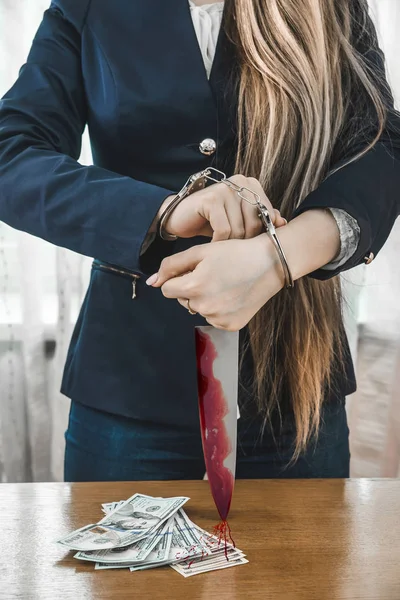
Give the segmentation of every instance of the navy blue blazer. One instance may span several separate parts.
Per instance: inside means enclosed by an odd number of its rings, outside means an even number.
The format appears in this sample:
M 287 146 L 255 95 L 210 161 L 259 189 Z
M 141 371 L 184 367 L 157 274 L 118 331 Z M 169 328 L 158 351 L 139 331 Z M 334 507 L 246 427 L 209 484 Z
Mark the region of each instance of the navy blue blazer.
M 164 299 L 161 292 L 147 287 L 142 277 L 137 283 L 137 300 L 132 300 L 133 276 L 153 273 L 165 255 L 179 251 L 202 240 L 179 241 L 171 244 L 157 240 L 141 258 L 141 249 L 146 233 L 165 197 L 181 188 L 187 176 L 212 164 L 232 174 L 235 145 L 235 98 L 227 83 L 227 75 L 233 66 L 233 50 L 222 29 L 210 81 L 208 82 L 192 23 L 187 0 L 55 0 L 44 16 L 28 58 L 11 90 L 6 94 L 0 105 L 0 218 L 11 226 L 95 259 L 88 291 L 73 335 L 61 390 L 69 397 L 89 405 L 115 413 L 158 422 L 198 426 L 193 325 L 205 323 L 201 317 L 192 317 L 176 302 Z M 357 252 L 339 271 L 359 265 L 371 251 L 376 255 L 387 237 L 399 212 L 400 166 L 399 118 L 393 114 L 381 142 L 365 157 L 332 175 L 304 201 L 298 212 L 314 207 L 337 207 L 348 211 L 360 223 L 361 237 Z M 78 165 L 82 132 L 88 123 L 95 166 Z M 348 356 L 347 375 L 338 380 L 334 397 L 340 398 L 355 390 L 354 370 Z M 203 155 L 198 145 L 207 137 L 218 142 L 215 156 Z M 372 48 L 374 69 L 383 70 L 382 55 Z M 251 366 L 248 359 L 243 366 L 243 382 L 251 379 Z M 312 277 L 329 278 L 340 271 L 313 272 Z

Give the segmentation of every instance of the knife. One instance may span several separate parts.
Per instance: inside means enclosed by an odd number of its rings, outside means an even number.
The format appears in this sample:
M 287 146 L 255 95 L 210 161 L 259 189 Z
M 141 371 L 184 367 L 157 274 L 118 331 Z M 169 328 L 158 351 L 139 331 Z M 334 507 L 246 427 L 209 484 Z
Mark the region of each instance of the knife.
M 233 542 L 227 519 L 229 513 L 235 482 L 237 438 L 238 398 L 238 371 L 239 333 L 219 330 L 211 326 L 195 327 L 197 368 L 198 395 L 202 444 L 208 479 L 215 504 L 221 519 L 220 523 L 214 528 L 220 539 L 224 538 L 226 547 L 227 537 Z

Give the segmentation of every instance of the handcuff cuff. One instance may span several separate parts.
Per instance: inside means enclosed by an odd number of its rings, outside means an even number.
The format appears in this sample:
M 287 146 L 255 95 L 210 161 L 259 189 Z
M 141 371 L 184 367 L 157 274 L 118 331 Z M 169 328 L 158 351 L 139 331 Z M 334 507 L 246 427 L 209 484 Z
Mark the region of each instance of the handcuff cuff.
M 272 221 L 269 211 L 261 202 L 260 196 L 255 192 L 246 187 L 237 185 L 226 177 L 225 173 L 213 167 L 208 167 L 207 169 L 190 176 L 184 186 L 165 208 L 159 219 L 157 229 L 158 234 L 164 241 L 176 241 L 179 237 L 165 232 L 165 227 L 168 220 L 175 208 L 186 198 L 195 192 L 205 188 L 207 181 L 215 183 L 222 183 L 234 190 L 241 199 L 253 205 L 257 208 L 259 217 L 266 232 L 274 244 L 281 262 L 285 278 L 285 288 L 294 288 L 294 281 L 284 252 L 279 239 L 276 234 L 276 229 Z M 249 199 L 244 192 L 248 193 L 253 199 Z

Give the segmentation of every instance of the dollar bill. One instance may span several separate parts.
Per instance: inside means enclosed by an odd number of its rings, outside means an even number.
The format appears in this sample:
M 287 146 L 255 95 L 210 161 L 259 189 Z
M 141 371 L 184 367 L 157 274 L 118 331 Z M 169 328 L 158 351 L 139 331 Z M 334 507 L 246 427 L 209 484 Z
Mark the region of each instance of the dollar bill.
M 185 525 L 187 529 L 191 531 L 193 536 L 196 536 L 200 544 L 213 552 L 218 552 L 221 548 L 225 550 L 225 541 L 220 539 L 216 536 L 208 532 L 200 527 L 192 521 L 190 519 L 184 510 L 185 509 L 180 509 L 177 514 L 183 517 L 185 521 Z M 227 542 L 226 546 L 229 548 L 234 548 L 234 544 Z
M 74 556 L 81 560 L 94 562 L 96 570 L 128 568 L 132 571 L 145 570 L 169 565 L 184 577 L 189 577 L 199 574 L 240 565 L 248 562 L 244 553 L 231 544 L 227 544 L 194 523 L 188 516 L 183 508 L 188 497 L 166 498 L 155 498 L 140 494 L 136 494 L 126 501 L 118 501 L 101 504 L 105 517 L 95 524 L 86 526 L 57 541 L 68 547 L 79 551 Z
M 221 550 L 225 551 L 225 541 L 220 539 L 214 535 L 199 527 L 196 524 L 195 527 L 197 529 L 197 533 L 202 544 L 206 545 L 210 549 L 211 553 L 221 552 Z M 229 549 L 233 549 L 236 547 L 231 543 L 227 541 L 226 546 Z
M 198 540 L 197 536 L 193 531 L 193 525 L 189 520 L 189 527 L 187 527 L 186 520 L 187 516 L 181 508 L 173 519 L 173 523 L 171 541 L 167 558 L 163 561 L 157 562 L 151 562 L 151 554 L 145 563 L 140 565 L 137 564 L 130 567 L 131 571 L 145 570 L 151 568 L 168 565 L 180 561 L 204 556 L 211 553 L 209 549 L 201 545 Z
M 189 550 L 191 549 L 198 550 L 206 554 L 210 553 L 209 549 L 206 544 L 201 542 L 201 537 L 198 530 L 187 516 L 185 512 L 181 509 L 174 515 L 175 525 L 174 530 L 180 548 Z
M 89 525 L 71 533 L 56 541 L 71 549 L 79 551 L 105 550 L 113 548 L 129 546 L 153 534 L 188 501 L 189 497 L 155 498 L 140 494 L 135 494 L 121 505 L 119 505 L 95 525 Z
M 174 523 L 172 518 L 153 536 L 140 541 L 133 546 L 141 547 L 141 551 L 134 552 L 135 548 L 131 547 L 124 549 L 119 554 L 114 554 L 112 560 L 108 560 L 113 550 L 102 551 L 101 559 L 95 566 L 96 570 L 116 568 L 124 568 L 150 564 L 155 566 L 158 563 L 162 563 L 168 558 L 172 540 L 172 535 Z M 76 557 L 85 560 L 93 560 L 96 558 L 93 553 L 78 553 L 82 556 Z M 91 558 L 86 557 L 91 554 Z M 148 546 L 146 548 L 146 541 Z
M 137 563 L 133 563 L 132 565 L 125 563 L 96 563 L 95 566 L 95 570 L 106 570 L 129 569 L 130 567 L 135 565 Z
M 165 526 L 155 532 L 154 536 L 147 537 L 127 547 L 85 552 L 79 552 L 74 556 L 78 559 L 96 562 L 96 570 L 132 567 L 132 570 L 138 570 L 158 563 L 169 564 L 174 561 L 185 559 L 189 557 L 203 556 L 211 553 L 210 549 L 199 543 L 199 532 L 181 508 L 175 516 L 168 520 Z
M 151 552 L 147 558 L 147 562 L 151 564 L 164 563 L 168 558 L 170 553 L 170 549 L 172 544 L 172 536 L 174 528 L 175 520 L 173 516 L 171 519 L 169 519 L 164 530 L 159 538 L 157 545 L 153 548 Z
M 220 552 L 205 556 L 197 557 L 191 557 L 187 559 L 176 564 L 181 568 L 202 566 L 205 565 L 222 562 L 228 562 L 232 559 L 235 559 L 241 557 L 245 557 L 245 554 L 240 550 L 234 548 L 230 548 L 226 552 L 222 548 Z
M 201 543 L 191 524 L 188 525 L 180 513 L 174 516 L 174 528 L 173 532 L 169 558 L 169 562 L 177 562 L 187 559 L 185 558 L 201 557 L 209 554 L 212 552 L 205 545 Z
M 90 551 L 81 551 L 74 555 L 74 557 L 80 560 L 103 563 L 115 563 L 128 565 L 137 561 L 145 560 L 152 550 L 158 541 L 157 532 L 155 534 L 128 546 L 109 549 L 103 550 L 105 549 Z
M 229 561 L 225 561 L 217 564 L 212 564 L 198 568 L 192 568 L 192 566 L 186 569 L 179 569 L 179 565 L 171 565 L 171 567 L 179 573 L 186 578 L 200 574 L 223 569 L 229 568 L 245 564 L 249 562 L 246 558 L 239 557 Z
M 172 564 L 171 567 L 185 577 L 197 574 L 228 567 L 229 566 L 235 566 L 238 564 L 244 564 L 248 562 L 243 552 L 235 549 L 228 549 L 226 558 L 225 551 L 221 551 L 218 556 L 214 554 L 210 556 L 194 559 L 187 560 L 177 564 Z
M 134 565 L 130 567 L 130 572 L 145 570 L 168 565 L 181 574 L 186 577 L 205 572 L 226 568 L 227 563 L 229 562 L 229 566 L 234 566 L 248 562 L 243 552 L 232 549 L 228 555 L 228 561 L 225 555 L 225 551 L 221 551 L 219 556 L 192 555 L 184 560 L 181 559 L 176 562 L 176 559 L 157 564 L 146 563 L 141 565 Z
M 123 499 L 122 501 L 106 503 L 102 504 L 102 509 L 105 514 L 109 514 L 110 513 L 125 502 Z

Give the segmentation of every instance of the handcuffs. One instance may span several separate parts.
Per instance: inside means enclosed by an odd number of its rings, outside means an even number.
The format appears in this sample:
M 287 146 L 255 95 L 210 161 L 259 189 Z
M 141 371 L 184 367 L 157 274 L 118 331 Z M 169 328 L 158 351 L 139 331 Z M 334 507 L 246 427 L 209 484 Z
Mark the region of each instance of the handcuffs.
M 165 208 L 159 219 L 157 229 L 158 234 L 164 241 L 174 241 L 178 239 L 178 236 L 172 235 L 165 231 L 166 224 L 170 216 L 177 206 L 187 197 L 195 192 L 205 188 L 208 181 L 215 183 L 222 183 L 234 190 L 241 199 L 253 205 L 257 208 L 259 217 L 263 225 L 266 232 L 274 244 L 278 254 L 284 272 L 286 288 L 294 288 L 294 281 L 287 260 L 279 239 L 276 234 L 276 229 L 271 219 L 268 209 L 261 203 L 260 196 L 255 192 L 246 187 L 240 186 L 229 180 L 223 172 L 209 166 L 207 169 L 190 176 L 184 186 Z M 249 193 L 253 198 L 251 201 L 243 192 Z

